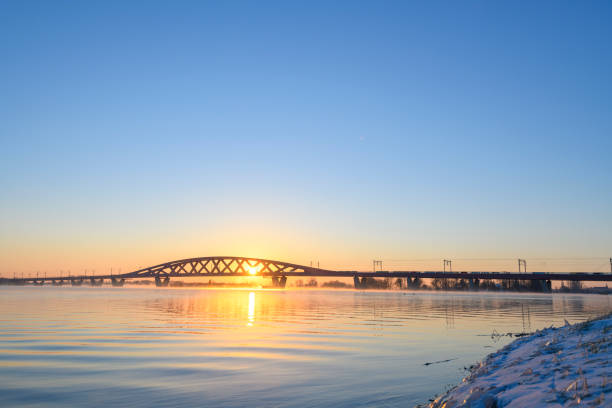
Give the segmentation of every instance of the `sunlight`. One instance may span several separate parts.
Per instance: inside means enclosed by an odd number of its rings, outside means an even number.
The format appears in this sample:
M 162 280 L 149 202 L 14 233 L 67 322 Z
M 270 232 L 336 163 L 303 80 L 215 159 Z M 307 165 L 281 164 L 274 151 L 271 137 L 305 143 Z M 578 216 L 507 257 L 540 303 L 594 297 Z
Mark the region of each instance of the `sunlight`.
M 256 275 L 258 272 L 259 267 L 257 266 L 252 266 L 247 263 L 246 269 L 250 275 Z
M 248 321 L 247 326 L 253 326 L 254 319 L 255 305 L 255 295 L 254 291 L 249 293 L 248 308 Z

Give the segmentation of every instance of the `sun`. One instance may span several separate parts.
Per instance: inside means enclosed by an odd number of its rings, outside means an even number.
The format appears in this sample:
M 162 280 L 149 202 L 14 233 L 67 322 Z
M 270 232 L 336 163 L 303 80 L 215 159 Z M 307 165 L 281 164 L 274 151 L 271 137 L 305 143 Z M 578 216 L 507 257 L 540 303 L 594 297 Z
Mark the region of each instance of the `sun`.
M 250 275 L 256 275 L 258 271 L 258 267 L 257 266 L 253 266 L 247 265 L 247 270 Z

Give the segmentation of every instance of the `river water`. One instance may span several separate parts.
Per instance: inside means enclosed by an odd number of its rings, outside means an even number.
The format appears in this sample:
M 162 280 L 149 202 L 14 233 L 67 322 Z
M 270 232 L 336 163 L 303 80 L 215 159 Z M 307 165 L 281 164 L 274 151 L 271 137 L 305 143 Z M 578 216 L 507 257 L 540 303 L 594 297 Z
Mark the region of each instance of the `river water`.
M 420 404 L 461 380 L 468 366 L 511 341 L 509 337 L 496 334 L 514 333 L 585 320 L 612 310 L 610 295 L 492 294 L 301 290 L 246 290 L 54 287 L 0 287 L 0 406 L 64 407 L 69 406 L 96 406 L 273 407 L 409 407 Z

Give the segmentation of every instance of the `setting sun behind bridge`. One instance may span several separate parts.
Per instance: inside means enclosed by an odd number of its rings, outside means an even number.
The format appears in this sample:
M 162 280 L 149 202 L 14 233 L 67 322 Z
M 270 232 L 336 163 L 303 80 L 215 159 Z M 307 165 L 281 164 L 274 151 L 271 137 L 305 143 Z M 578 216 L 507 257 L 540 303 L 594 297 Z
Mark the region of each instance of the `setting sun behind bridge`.
M 252 266 L 248 264 L 247 264 L 246 268 L 247 270 L 250 275 L 255 275 L 258 273 L 259 269 L 259 267 L 257 266 Z

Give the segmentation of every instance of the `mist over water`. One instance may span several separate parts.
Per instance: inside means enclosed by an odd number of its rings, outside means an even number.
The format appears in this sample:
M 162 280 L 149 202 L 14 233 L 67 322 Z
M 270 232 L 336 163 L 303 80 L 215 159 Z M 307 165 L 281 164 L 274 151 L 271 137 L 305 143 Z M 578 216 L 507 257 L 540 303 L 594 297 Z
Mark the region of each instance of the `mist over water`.
M 491 335 L 523 332 L 588 319 L 612 310 L 610 296 L 588 295 L 480 293 L 374 292 L 319 290 L 227 290 L 59 287 L 0 287 L 0 406 L 111 406 L 305 407 L 324 406 L 347 407 L 404 407 L 422 403 L 456 383 L 466 374 L 464 368 L 511 341 L 511 337 Z

